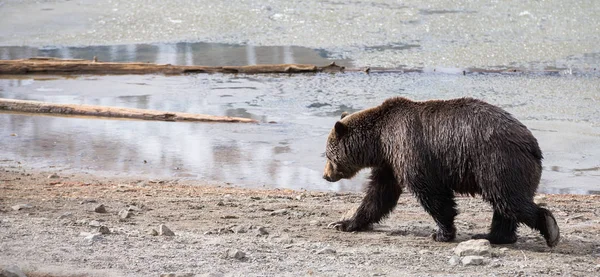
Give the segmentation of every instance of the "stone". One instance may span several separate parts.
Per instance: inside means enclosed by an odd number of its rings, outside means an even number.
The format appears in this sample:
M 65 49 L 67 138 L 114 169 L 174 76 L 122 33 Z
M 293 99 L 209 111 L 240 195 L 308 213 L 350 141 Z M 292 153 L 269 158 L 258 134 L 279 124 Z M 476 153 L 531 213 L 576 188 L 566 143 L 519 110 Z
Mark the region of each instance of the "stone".
M 99 233 L 104 234 L 110 234 L 111 232 L 109 228 L 105 226 L 100 226 L 98 230 Z
M 241 226 L 237 226 L 232 230 L 236 233 L 246 233 L 247 231 L 246 227 L 239 225 Z
M 50 175 L 46 178 L 51 179 L 56 179 L 61 177 L 58 175 L 59 174 L 54 173 Z
M 93 220 L 89 222 L 88 225 L 88 226 L 93 227 L 100 227 L 101 225 L 101 223 L 100 222 L 96 220 Z
M 7 266 L 1 271 L 0 272 L 0 276 L 3 277 L 27 277 L 25 274 L 18 266 L 14 265 L 9 265 L 11 266 Z
M 98 241 L 103 239 L 102 235 L 99 233 L 94 233 L 90 234 L 86 236 L 85 237 L 86 240 L 93 241 Z
M 15 205 L 11 207 L 13 210 L 17 211 L 26 209 L 30 209 L 34 207 L 33 206 L 29 204 L 17 204 L 19 205 Z
M 449 262 L 450 265 L 455 266 L 460 264 L 461 260 L 459 256 L 454 255 L 454 256 L 451 257 L 448 262 Z
M 427 250 L 420 250 L 419 253 L 421 255 L 425 255 L 431 253 L 431 251 Z
M 269 233 L 265 227 L 259 227 L 257 230 L 257 234 L 262 236 L 266 235 L 270 234 Z
M 321 249 L 316 252 L 316 254 L 335 254 L 336 252 L 336 250 L 329 247 L 324 247 L 326 248 Z
M 320 226 L 322 225 L 320 221 L 316 220 L 313 220 L 309 222 L 309 225 L 312 226 Z
M 106 207 L 102 204 L 98 205 L 100 206 L 95 207 L 94 211 L 97 213 L 105 213 L 107 212 Z
M 66 212 L 62 214 L 57 218 L 59 220 L 67 218 L 72 216 L 74 214 L 71 212 Z
M 273 211 L 269 214 L 272 216 L 277 216 L 284 215 L 288 214 L 288 210 L 286 209 L 280 209 L 278 210 Z
M 226 258 L 234 259 L 239 260 L 244 260 L 246 257 L 246 253 L 242 251 L 235 249 L 230 249 L 228 250 L 227 250 L 224 256 Z
M 489 241 L 485 239 L 476 239 L 474 240 L 470 240 L 459 243 L 454 249 L 454 253 L 459 256 L 480 256 L 491 257 L 491 246 Z
M 133 214 L 134 213 L 128 210 L 121 210 L 119 213 L 119 215 L 121 219 L 125 219 L 130 218 Z
M 162 224 L 159 227 L 159 234 L 163 236 L 175 236 L 175 233 L 169 229 L 166 225 Z
M 485 257 L 479 256 L 466 256 L 462 258 L 461 263 L 466 266 L 469 265 L 479 265 L 483 264 L 484 258 Z
M 149 235 L 154 236 L 158 236 L 159 234 L 157 230 L 153 229 L 151 229 L 148 233 Z

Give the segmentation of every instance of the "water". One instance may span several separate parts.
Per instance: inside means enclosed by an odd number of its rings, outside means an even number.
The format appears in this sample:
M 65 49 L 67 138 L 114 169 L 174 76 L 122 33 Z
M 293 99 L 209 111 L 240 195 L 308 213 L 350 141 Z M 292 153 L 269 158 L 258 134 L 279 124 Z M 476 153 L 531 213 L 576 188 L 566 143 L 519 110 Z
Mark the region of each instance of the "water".
M 0 79 L 0 97 L 64 103 L 103 105 L 248 117 L 258 119 L 261 124 L 214 124 L 82 119 L 78 118 L 0 114 L 0 159 L 18 161 L 41 168 L 53 167 L 80 172 L 92 171 L 99 174 L 189 178 L 207 182 L 214 181 L 252 187 L 260 186 L 318 190 L 355 191 L 362 189 L 366 173 L 351 180 L 332 184 L 322 180 L 326 136 L 342 111 L 354 111 L 377 105 L 390 96 L 403 96 L 418 100 L 469 96 L 479 98 L 507 109 L 529 127 L 538 139 L 545 157 L 540 191 L 555 193 L 600 193 L 600 78 L 592 74 L 580 74 L 555 76 L 527 74 L 504 75 L 496 74 L 474 74 L 470 75 L 438 73 L 380 74 L 347 73 L 341 74 L 274 75 L 235 75 L 207 74 L 180 76 L 84 76 L 67 79 L 42 76 L 17 79 Z
M 333 59 L 327 51 L 293 46 L 267 46 L 237 45 L 218 43 L 194 43 L 180 42 L 178 43 L 142 44 L 120 45 L 108 45 L 77 47 L 39 47 L 17 46 L 0 46 L 0 59 L 8 60 L 13 59 L 25 59 L 35 57 L 52 57 L 66 59 L 84 59 L 91 60 L 96 56 L 98 61 L 111 62 L 146 62 L 162 64 L 218 66 L 231 66 L 265 64 L 282 64 L 297 63 L 321 65 L 326 65 L 332 62 L 342 66 L 351 66 L 351 61 L 346 59 Z
M 467 68 L 523 67 L 528 69 L 559 68 L 597 68 L 600 63 L 600 1 L 572 1 L 556 0 L 534 1 L 468 1 L 376 0 L 358 1 L 320 0 L 290 1 L 255 0 L 208 1 L 186 0 L 168 1 L 146 0 L 80 0 L 76 1 L 3 1 L 0 7 L 0 46 L 34 46 L 38 47 L 108 45 L 123 45 L 188 41 L 263 46 L 300 46 L 312 49 L 324 49 L 336 58 L 353 60 L 356 66 L 387 67 L 434 67 Z

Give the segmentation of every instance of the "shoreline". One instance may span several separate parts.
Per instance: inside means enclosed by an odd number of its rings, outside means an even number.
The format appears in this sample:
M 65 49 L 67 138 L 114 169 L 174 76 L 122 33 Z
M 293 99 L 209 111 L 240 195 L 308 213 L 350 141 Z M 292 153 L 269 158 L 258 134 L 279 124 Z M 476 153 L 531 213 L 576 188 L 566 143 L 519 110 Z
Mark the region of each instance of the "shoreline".
M 389 218 L 368 232 L 344 233 L 327 228 L 327 224 L 346 216 L 360 203 L 363 193 L 312 192 L 283 189 L 252 189 L 223 185 L 202 185 L 200 181 L 119 177 L 101 177 L 90 174 L 55 175 L 51 172 L 32 169 L 6 167 L 1 169 L 0 196 L 0 266 L 17 265 L 25 271 L 53 276 L 144 276 L 174 273 L 178 276 L 290 276 L 304 275 L 325 276 L 353 274 L 358 276 L 475 275 L 590 275 L 600 271 L 600 195 L 537 195 L 536 201 L 552 210 L 560 226 L 562 239 L 556 248 L 547 248 L 540 234 L 525 227 L 519 227 L 519 241 L 512 245 L 493 245 L 491 255 L 479 266 L 450 265 L 454 247 L 474 234 L 486 231 L 491 221 L 491 208 L 479 198 L 458 197 L 457 240 L 451 243 L 437 243 L 429 237 L 436 225 L 409 193 L 403 194 L 396 209 Z M 163 223 L 176 234 L 171 237 L 151 234 L 151 229 L 158 230 Z M 107 227 L 110 233 L 88 238 L 98 231 L 98 224 Z M 26 203 L 33 207 L 15 210 L 11 207 Z M 102 203 L 107 213 L 98 213 L 93 210 Z M 245 255 L 239 259 L 231 253 L 240 251 Z M 127 219 L 122 216 L 124 210 L 129 210 Z

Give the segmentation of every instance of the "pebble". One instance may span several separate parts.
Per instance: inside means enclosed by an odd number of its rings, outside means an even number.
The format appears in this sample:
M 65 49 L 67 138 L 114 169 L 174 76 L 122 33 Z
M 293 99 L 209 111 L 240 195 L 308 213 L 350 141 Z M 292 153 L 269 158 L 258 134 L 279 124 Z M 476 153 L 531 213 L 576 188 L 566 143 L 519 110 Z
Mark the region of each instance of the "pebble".
M 100 227 L 101 225 L 101 223 L 100 222 L 96 220 L 93 220 L 89 222 L 88 225 L 88 226 L 93 227 Z
M 489 241 L 485 239 L 477 239 L 475 240 L 470 240 L 459 243 L 454 249 L 454 253 L 459 256 L 482 256 L 491 257 L 491 246 Z
M 234 215 L 225 215 L 220 217 L 223 219 L 237 219 L 238 217 Z
M 9 265 L 11 266 L 7 266 L 1 271 L 0 272 L 0 276 L 5 277 L 27 277 L 25 274 L 18 266 L 14 265 Z
M 453 256 L 448 260 L 450 261 L 448 261 L 450 265 L 454 266 L 459 265 L 461 261 L 460 262 L 460 257 L 458 256 Z
M 105 213 L 107 212 L 106 207 L 102 204 L 101 204 L 95 208 L 94 211 L 97 213 Z
M 159 234 L 157 230 L 153 229 L 151 229 L 148 233 L 149 235 L 154 236 L 158 236 Z
M 109 228 L 105 226 L 100 226 L 98 230 L 99 233 L 104 234 L 110 234 L 111 232 Z
M 247 231 L 246 227 L 242 226 L 237 226 L 232 230 L 236 233 L 246 233 Z
M 33 208 L 33 206 L 29 204 L 17 204 L 19 205 L 15 205 L 11 207 L 13 210 L 17 211 L 25 209 L 29 209 Z
M 71 212 L 66 212 L 62 214 L 56 219 L 64 219 L 72 216 L 74 214 Z
M 84 199 L 84 200 L 79 203 L 81 204 L 96 203 L 97 203 L 97 200 L 95 199 Z
M 163 236 L 175 236 L 175 233 L 169 229 L 166 225 L 162 224 L 159 227 L 159 234 Z
M 101 234 L 99 233 L 92 233 L 94 234 L 90 234 L 86 236 L 85 235 L 85 239 L 91 241 L 98 241 L 102 239 L 103 238 Z
M 280 209 L 278 210 L 273 211 L 269 214 L 272 216 L 275 216 L 284 215 L 288 214 L 288 210 L 286 209 Z
M 131 211 L 127 210 L 121 210 L 119 213 L 120 218 L 123 219 L 129 218 L 134 214 Z
M 322 225 L 320 221 L 316 220 L 313 220 L 309 222 L 309 225 L 312 226 L 320 226 Z
M 192 277 L 195 275 L 192 273 L 164 273 L 159 275 L 161 276 L 159 277 Z
M 484 258 L 485 257 L 479 256 L 464 256 L 461 261 L 463 265 L 479 265 L 483 264 Z
M 257 234 L 262 236 L 263 235 L 268 235 L 269 233 L 266 229 L 265 227 L 259 227 L 257 230 Z
M 228 249 L 224 255 L 225 258 L 230 258 L 240 260 L 242 260 L 246 258 L 246 253 L 242 251 L 235 249 Z
M 421 255 L 425 255 L 430 253 L 432 251 L 426 250 L 420 250 L 419 253 Z
M 336 250 L 329 247 L 326 247 L 322 249 L 317 251 L 316 254 L 335 254 L 336 252 Z
M 46 178 L 51 179 L 56 179 L 61 177 L 58 175 L 59 174 L 54 173 L 50 175 Z

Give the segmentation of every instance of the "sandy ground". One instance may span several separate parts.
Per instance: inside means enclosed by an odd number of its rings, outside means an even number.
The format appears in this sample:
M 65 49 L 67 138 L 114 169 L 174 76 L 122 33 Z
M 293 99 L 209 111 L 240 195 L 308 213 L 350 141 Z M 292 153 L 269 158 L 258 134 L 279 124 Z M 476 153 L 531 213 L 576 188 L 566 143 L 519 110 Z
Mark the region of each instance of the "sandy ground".
M 502 276 L 535 275 L 593 276 L 600 273 L 600 196 L 566 195 L 541 195 L 536 198 L 551 208 L 561 228 L 562 240 L 555 249 L 547 248 L 541 237 L 526 227 L 519 228 L 519 241 L 513 245 L 492 247 L 492 256 L 478 266 L 450 265 L 449 260 L 457 243 L 468 239 L 470 235 L 485 231 L 491 219 L 490 207 L 477 198 L 459 198 L 461 213 L 457 219 L 458 237 L 455 243 L 436 243 L 429 237 L 435 226 L 433 221 L 409 194 L 402 195 L 395 213 L 372 231 L 360 233 L 343 233 L 327 228 L 327 223 L 338 220 L 358 205 L 363 195 L 356 193 L 340 193 L 279 190 L 242 189 L 226 186 L 205 186 L 197 182 L 170 180 L 149 180 L 145 178 L 107 178 L 88 174 L 70 175 L 29 169 L 15 162 L 5 161 L 0 169 L 0 266 L 18 265 L 26 272 L 56 276 L 156 276 L 167 273 L 175 273 L 179 276 L 311 276 L 498 275 Z M 159 230 L 159 224 L 164 224 L 176 234 L 169 236 L 151 234 L 152 229 Z M 111 233 L 88 237 L 100 229 L 98 225 L 106 226 Z M 106 214 L 93 211 L 101 204 L 105 206 Z M 19 204 L 32 205 L 19 210 L 12 209 Z M 123 218 L 119 212 L 129 210 L 129 218 Z

